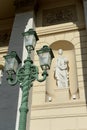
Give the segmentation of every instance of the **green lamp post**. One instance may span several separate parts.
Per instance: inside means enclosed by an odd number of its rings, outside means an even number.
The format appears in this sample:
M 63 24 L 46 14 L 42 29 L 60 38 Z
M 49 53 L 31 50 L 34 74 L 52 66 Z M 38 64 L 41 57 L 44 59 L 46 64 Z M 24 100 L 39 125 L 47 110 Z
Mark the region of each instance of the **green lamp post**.
M 8 74 L 8 79 L 7 77 L 8 83 L 11 85 L 15 85 L 18 81 L 21 85 L 20 86 L 22 90 L 22 99 L 20 109 L 20 111 L 19 126 L 18 130 L 26 130 L 26 124 L 28 108 L 28 97 L 30 88 L 33 86 L 33 81 L 36 80 L 40 82 L 42 82 L 47 79 L 46 78 L 48 75 L 47 70 L 50 69 L 51 62 L 54 57 L 52 50 L 47 46 L 42 46 L 44 47 L 39 50 L 37 50 L 37 53 L 39 57 L 41 67 L 43 71 L 42 76 L 43 76 L 42 79 L 39 79 L 38 76 L 39 72 L 38 71 L 38 67 L 34 65 L 32 60 L 30 56 L 33 49 L 34 51 L 36 43 L 36 42 L 38 39 L 38 37 L 36 33 L 33 29 L 29 29 L 29 31 L 23 33 L 25 44 L 25 46 L 27 50 L 28 54 L 27 58 L 24 62 L 24 65 L 22 67 L 18 67 L 18 66 L 21 62 L 20 58 L 18 56 L 15 51 L 13 51 L 9 54 L 5 56 L 4 56 L 6 64 L 5 63 L 5 68 Z M 14 76 L 15 74 L 15 78 L 14 80 Z

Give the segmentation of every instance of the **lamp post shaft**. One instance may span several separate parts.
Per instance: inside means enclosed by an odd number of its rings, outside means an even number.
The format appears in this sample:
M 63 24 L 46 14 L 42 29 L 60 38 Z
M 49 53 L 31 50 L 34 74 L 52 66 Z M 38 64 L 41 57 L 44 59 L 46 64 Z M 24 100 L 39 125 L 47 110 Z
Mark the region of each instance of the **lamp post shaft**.
M 29 89 L 30 89 L 32 85 L 31 80 L 31 70 L 30 72 L 31 68 L 31 64 L 33 64 L 30 62 L 32 61 L 27 58 L 27 60 L 25 60 L 25 64 L 24 65 L 25 71 L 24 72 L 25 76 L 23 81 L 21 85 L 22 91 L 22 98 L 20 110 L 20 114 L 19 125 L 19 129 L 17 130 L 26 130 L 26 125 L 27 117 L 28 107 L 28 103 Z
M 18 130 L 26 130 L 27 117 L 28 109 L 28 103 L 29 91 L 32 86 L 34 80 L 37 80 L 38 82 L 42 82 L 47 79 L 46 78 L 48 75 L 47 70 L 50 69 L 50 66 L 52 58 L 54 58 L 52 51 L 48 46 L 44 46 L 42 49 L 37 51 L 37 52 L 39 56 L 43 62 L 41 62 L 41 67 L 43 71 L 42 76 L 43 77 L 39 79 L 39 73 L 38 68 L 35 64 L 34 66 L 32 59 L 31 61 L 31 53 L 34 49 L 35 48 L 30 46 L 32 45 L 27 45 L 26 47 L 28 54 L 27 59 L 24 61 L 24 65 L 21 67 L 17 68 L 17 62 L 19 65 L 20 61 L 19 58 L 16 53 L 17 52 L 10 52 L 12 53 L 6 56 L 5 57 L 7 65 L 6 69 L 8 74 L 8 78 L 7 79 L 9 84 L 13 86 L 14 85 L 18 82 L 20 83 L 20 86 L 22 90 L 22 97 L 20 109 L 20 113 L 19 124 Z M 30 31 L 30 36 L 31 34 L 32 36 L 32 31 Z M 9 63 L 9 58 L 11 61 L 10 65 Z M 17 74 L 15 76 L 15 80 L 13 74 Z M 33 32 L 36 37 L 37 37 L 35 32 Z M 27 33 L 25 34 L 29 34 L 29 32 L 25 32 Z M 16 62 L 16 70 L 15 68 L 15 64 Z M 28 35 L 24 35 L 26 36 Z M 12 62 L 13 60 L 14 62 Z M 37 38 L 36 39 L 37 41 Z

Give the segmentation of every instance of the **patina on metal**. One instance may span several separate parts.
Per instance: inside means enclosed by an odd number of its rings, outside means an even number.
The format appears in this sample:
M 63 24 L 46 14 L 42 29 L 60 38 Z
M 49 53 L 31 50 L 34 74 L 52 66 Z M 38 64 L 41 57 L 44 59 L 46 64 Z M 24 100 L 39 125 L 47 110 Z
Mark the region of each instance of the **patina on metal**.
M 7 81 L 8 79 L 8 83 L 11 85 L 13 85 L 17 84 L 17 81 L 20 85 L 21 90 L 22 88 L 22 99 L 20 109 L 20 113 L 19 126 L 18 130 L 26 130 L 27 113 L 28 111 L 28 101 L 29 91 L 30 89 L 33 85 L 33 81 L 37 80 L 38 82 L 42 82 L 47 79 L 45 78 L 48 76 L 47 69 L 43 70 L 42 76 L 43 76 L 40 80 L 39 77 L 39 71 L 37 66 L 33 64 L 33 62 L 31 58 L 31 54 L 32 50 L 31 51 L 30 47 L 27 48 L 28 55 L 25 61 L 24 60 L 24 64 L 23 66 L 18 68 L 16 72 L 17 73 L 13 73 L 14 72 L 10 70 L 8 74 L 8 70 L 7 69 L 8 76 Z M 20 62 L 20 60 L 17 55 L 15 51 L 12 51 L 11 53 L 6 56 L 5 55 L 5 60 L 6 60 L 10 57 L 15 58 L 18 62 L 19 64 Z M 44 46 L 42 50 L 42 53 L 47 52 L 49 52 L 53 54 L 51 51 L 53 51 L 46 46 Z M 50 56 L 52 57 L 51 60 L 53 57 L 53 55 Z M 15 74 L 15 80 L 14 78 L 14 74 Z M 35 35 L 37 34 L 34 31 Z M 25 32 L 24 37 L 26 34 Z

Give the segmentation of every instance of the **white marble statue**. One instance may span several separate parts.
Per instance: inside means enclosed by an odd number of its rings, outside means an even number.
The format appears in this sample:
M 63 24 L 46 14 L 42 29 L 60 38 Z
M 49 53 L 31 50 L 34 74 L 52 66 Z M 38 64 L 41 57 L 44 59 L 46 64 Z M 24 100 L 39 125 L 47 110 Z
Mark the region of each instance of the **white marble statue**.
M 68 87 L 68 62 L 67 58 L 62 56 L 63 52 L 62 48 L 61 50 L 60 48 L 58 51 L 58 57 L 55 69 L 55 77 L 57 82 L 57 86 L 60 88 Z

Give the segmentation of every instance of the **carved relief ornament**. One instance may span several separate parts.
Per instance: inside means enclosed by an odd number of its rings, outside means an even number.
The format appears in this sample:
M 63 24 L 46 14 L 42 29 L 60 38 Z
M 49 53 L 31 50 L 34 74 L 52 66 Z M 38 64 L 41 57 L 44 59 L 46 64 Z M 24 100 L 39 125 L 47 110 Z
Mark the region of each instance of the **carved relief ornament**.
M 76 6 L 74 5 L 67 5 L 69 6 L 60 7 L 56 8 L 48 9 L 43 10 L 43 20 L 42 25 L 45 26 L 53 25 L 58 24 L 69 22 L 75 22 L 77 19 L 76 10 Z

